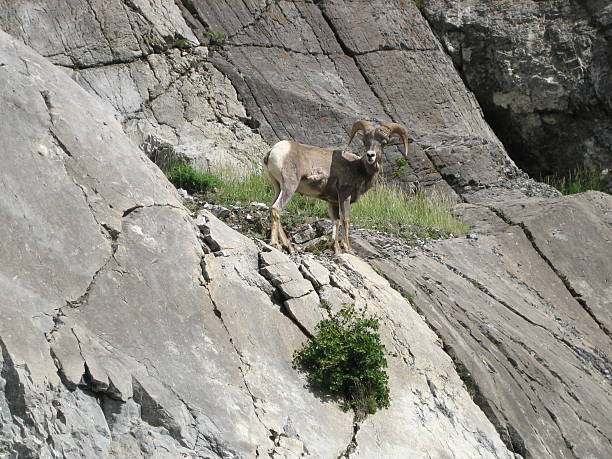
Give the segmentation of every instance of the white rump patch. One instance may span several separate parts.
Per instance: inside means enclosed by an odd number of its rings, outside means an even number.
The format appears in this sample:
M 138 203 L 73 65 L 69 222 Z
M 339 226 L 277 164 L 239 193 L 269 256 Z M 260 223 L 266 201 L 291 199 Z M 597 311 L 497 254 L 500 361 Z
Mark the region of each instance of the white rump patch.
M 272 148 L 269 155 L 268 160 L 267 168 L 269 173 L 278 181 L 282 184 L 282 168 L 286 157 L 291 149 L 291 142 L 287 140 L 283 140 L 276 143 Z

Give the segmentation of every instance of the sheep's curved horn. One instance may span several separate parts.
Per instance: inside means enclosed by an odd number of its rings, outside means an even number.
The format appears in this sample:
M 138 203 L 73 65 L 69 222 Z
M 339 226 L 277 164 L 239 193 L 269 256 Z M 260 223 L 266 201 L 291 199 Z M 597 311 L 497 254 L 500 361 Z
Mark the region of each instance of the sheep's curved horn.
M 354 123 L 352 127 L 352 130 L 348 145 L 350 145 L 356 133 L 360 131 L 365 131 L 373 129 L 373 124 L 366 120 L 359 120 Z
M 404 157 L 408 159 L 408 148 L 409 138 L 407 129 L 403 125 L 396 123 L 386 123 L 380 126 L 389 130 L 390 135 L 396 134 L 402 137 L 404 148 Z

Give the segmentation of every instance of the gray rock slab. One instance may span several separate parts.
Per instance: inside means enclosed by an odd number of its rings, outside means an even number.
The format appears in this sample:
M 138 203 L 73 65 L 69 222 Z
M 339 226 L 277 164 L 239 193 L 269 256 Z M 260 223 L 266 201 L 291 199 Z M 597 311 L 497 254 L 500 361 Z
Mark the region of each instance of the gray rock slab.
M 316 292 L 312 292 L 300 297 L 287 299 L 283 304 L 286 309 L 289 316 L 296 320 L 311 335 L 315 336 L 316 326 L 321 320 L 326 319 L 326 315 L 322 309 L 320 299 Z
M 235 348 L 234 352 L 240 359 L 244 383 L 252 395 L 252 407 L 259 421 L 251 435 L 259 453 L 272 452 L 276 446 L 269 438 L 271 432 L 284 433 L 303 442 L 308 452 L 315 457 L 330 457 L 339 455 L 350 439 L 352 432 L 351 415 L 341 412 L 336 405 L 315 391 L 302 390 L 306 378 L 291 367 L 292 353 L 303 344 L 306 338 L 299 328 L 272 303 L 268 295 L 260 290 L 236 281 L 221 271 L 208 286 L 214 304 Z M 223 268 L 216 269 L 234 269 L 230 265 Z M 214 272 L 214 267 L 209 268 Z
M 4 31 L 16 37 L 54 63 L 63 66 L 79 68 L 130 61 L 150 52 L 157 48 L 166 48 L 180 37 L 197 44 L 197 39 L 185 22 L 178 7 L 172 2 L 135 0 L 127 4 L 117 0 L 106 2 L 95 0 L 65 0 L 40 4 L 30 4 L 25 1 L 7 1 L 1 3 L 0 23 Z
M 612 319 L 610 312 L 612 305 L 612 271 L 609 266 L 612 255 L 612 229 L 605 219 L 609 221 L 612 210 L 612 197 L 608 194 L 593 191 L 544 202 L 532 200 L 526 202 L 504 203 L 494 207 L 510 221 L 522 227 L 536 248 L 550 264 L 569 290 L 596 321 L 610 334 L 612 327 Z
M 208 49 L 200 44 L 183 17 L 178 4 L 164 0 L 123 2 L 116 0 L 109 2 L 79 0 L 75 2 L 51 2 L 37 7 L 26 2 L 5 2 L 0 15 L 0 24 L 5 31 L 27 44 L 56 64 L 76 70 L 70 74 L 89 93 L 99 98 L 117 111 L 127 134 L 158 164 L 165 167 L 177 161 L 189 162 L 193 167 L 202 170 L 218 169 L 255 170 L 260 168 L 259 159 L 268 147 L 261 137 L 249 127 L 250 121 L 229 80 L 207 62 Z
M 441 176 L 454 186 L 461 187 L 471 184 L 489 184 L 516 177 L 518 171 L 484 120 L 476 99 L 465 87 L 452 64 L 416 7 L 409 2 L 398 5 L 380 1 L 361 2 L 356 9 L 353 3 L 338 0 L 318 4 L 284 1 L 271 4 L 256 2 L 238 7 L 230 2 L 195 0 L 190 3 L 211 28 L 228 34 L 223 54 L 213 58 L 214 65 L 230 78 L 248 111 L 258 123 L 263 136 L 270 144 L 285 137 L 320 146 L 345 147 L 347 131 L 355 120 L 362 118 L 403 122 L 416 140 L 409 152 L 409 170 L 397 172 L 400 180 L 438 188 L 448 194 L 455 194 Z M 387 151 L 386 170 L 395 172 L 399 149 L 395 146 Z M 369 26 L 373 17 L 377 18 L 376 27 Z
M 330 283 L 330 278 L 329 271 L 321 264 L 315 261 L 313 257 L 306 256 L 302 256 L 300 267 L 300 270 L 306 279 L 310 281 L 317 290 Z
M 456 361 L 461 374 L 474 399 L 494 424 L 509 448 L 519 454 L 546 457 L 583 457 L 607 455 L 610 450 L 610 424 L 605 414 L 608 410 L 610 345 L 609 339 L 593 319 L 572 296 L 556 273 L 538 253 L 519 226 L 510 226 L 492 236 L 479 236 L 477 240 L 464 239 L 444 241 L 433 245 L 430 252 L 392 260 L 372 260 L 373 264 L 403 291 L 443 341 L 445 349 Z M 537 214 L 546 212 L 544 206 Z
M 391 403 L 390 407 L 368 417 L 360 424 L 355 436 L 355 445 L 351 456 L 364 458 L 375 457 L 411 457 L 429 453 L 433 457 L 451 457 L 450 450 L 457 456 L 470 457 L 512 457 L 483 413 L 472 401 L 457 374 L 452 360 L 442 349 L 439 339 L 400 293 L 390 287 L 389 282 L 376 273 L 370 265 L 357 257 L 345 254 L 340 256 L 343 265 L 336 274 L 350 277 L 357 275 L 369 279 L 364 289 L 355 289 L 355 307 L 366 308 L 367 313 L 380 316 L 380 332 L 382 340 L 389 351 L 398 355 L 387 357 Z
M 294 298 L 298 298 L 303 296 L 313 291 L 313 287 L 310 281 L 303 279 L 295 279 L 288 282 L 283 283 L 279 285 L 279 289 L 283 295 L 287 299 Z

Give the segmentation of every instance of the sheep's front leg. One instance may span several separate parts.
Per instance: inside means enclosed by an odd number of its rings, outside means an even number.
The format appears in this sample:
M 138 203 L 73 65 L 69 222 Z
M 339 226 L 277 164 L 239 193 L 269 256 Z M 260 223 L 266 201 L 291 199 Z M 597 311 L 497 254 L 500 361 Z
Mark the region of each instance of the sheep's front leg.
M 345 250 L 351 252 L 352 248 L 349 241 L 350 211 L 351 195 L 340 201 L 340 212 L 344 231 L 343 244 Z
M 342 253 L 338 240 L 339 232 L 340 219 L 339 218 L 339 208 L 337 204 L 332 203 L 328 203 L 328 210 L 330 218 L 333 224 L 332 232 L 332 236 L 335 254 L 339 254 Z

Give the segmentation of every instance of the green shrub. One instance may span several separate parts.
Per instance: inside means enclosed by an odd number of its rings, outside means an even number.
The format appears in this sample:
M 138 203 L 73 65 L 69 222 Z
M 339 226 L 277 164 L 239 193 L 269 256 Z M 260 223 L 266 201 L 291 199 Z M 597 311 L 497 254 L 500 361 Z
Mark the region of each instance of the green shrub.
M 343 398 L 344 402 L 342 406 L 344 410 L 353 409 L 358 416 L 375 413 L 378 408 L 388 408 L 390 401 L 388 384 L 386 352 L 385 346 L 381 343 L 379 333 L 379 319 L 375 317 L 366 317 L 365 311 L 346 306 L 334 315 L 328 310 L 329 318 L 321 321 L 317 326 L 315 336 L 308 341 L 304 348 L 295 352 L 293 360 L 294 368 L 300 368 L 306 371 L 309 382 Z
M 395 162 L 398 167 L 404 167 L 408 165 L 408 162 L 406 158 L 402 157 L 398 157 Z
M 176 165 L 166 172 L 167 178 L 178 188 L 182 188 L 191 193 L 205 193 L 222 185 L 221 180 L 215 175 L 211 173 L 201 173 L 186 165 Z

